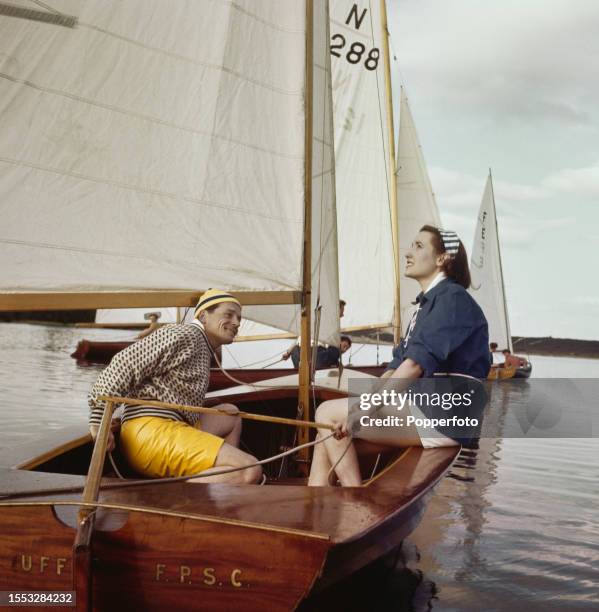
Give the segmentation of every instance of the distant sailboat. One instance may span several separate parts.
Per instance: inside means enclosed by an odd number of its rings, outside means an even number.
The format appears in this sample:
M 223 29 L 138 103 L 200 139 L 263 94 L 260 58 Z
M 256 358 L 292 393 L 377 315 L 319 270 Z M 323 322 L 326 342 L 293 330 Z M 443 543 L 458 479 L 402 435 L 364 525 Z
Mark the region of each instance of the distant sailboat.
M 513 350 L 505 292 L 496 211 L 491 173 L 489 173 L 479 212 L 471 258 L 471 275 L 472 283 L 470 292 L 482 309 L 488 321 L 490 343 L 496 343 L 499 351 L 508 350 L 511 354 Z M 525 359 L 526 363 L 518 367 L 493 368 L 490 378 L 510 378 L 516 375 L 526 377 L 530 375 L 532 367 Z

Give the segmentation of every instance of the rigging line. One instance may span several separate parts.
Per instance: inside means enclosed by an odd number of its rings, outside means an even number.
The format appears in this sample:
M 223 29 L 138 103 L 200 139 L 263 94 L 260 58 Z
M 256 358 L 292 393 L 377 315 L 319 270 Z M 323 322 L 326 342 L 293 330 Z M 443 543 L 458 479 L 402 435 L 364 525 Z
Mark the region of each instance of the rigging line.
M 57 15 L 64 16 L 68 16 L 63 13 L 62 13 L 53 7 L 45 3 L 40 0 L 33 0 L 34 3 L 44 9 Z
M 241 369 L 249 368 L 256 365 L 269 361 L 280 355 L 280 351 L 278 351 L 274 354 L 266 358 L 247 364 L 242 365 L 242 366 L 238 364 Z M 267 366 L 263 366 L 264 369 L 269 365 L 273 365 L 278 362 L 283 360 L 279 358 L 279 359 L 271 364 L 267 364 Z M 225 345 L 228 355 L 229 353 L 234 360 L 234 358 L 229 348 Z
M 289 385 L 281 385 L 277 386 L 273 385 L 261 385 L 255 382 L 245 382 L 237 379 L 228 373 L 223 367 L 218 357 L 212 348 L 209 343 L 207 343 L 212 356 L 216 362 L 219 370 L 224 374 L 226 378 L 233 382 L 237 385 L 246 386 L 250 387 L 255 390 L 263 389 L 268 390 L 284 389 L 289 387 Z M 234 361 L 237 362 L 233 356 Z

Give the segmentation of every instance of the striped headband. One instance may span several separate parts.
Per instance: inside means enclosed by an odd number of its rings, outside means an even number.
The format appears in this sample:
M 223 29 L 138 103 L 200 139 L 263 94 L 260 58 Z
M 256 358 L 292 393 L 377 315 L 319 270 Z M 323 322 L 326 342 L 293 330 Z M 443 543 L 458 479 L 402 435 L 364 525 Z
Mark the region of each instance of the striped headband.
M 445 250 L 449 256 L 453 259 L 458 252 L 460 242 L 458 236 L 454 231 L 448 230 L 439 230 Z
M 201 312 L 206 309 L 223 302 L 229 302 L 237 304 L 241 307 L 239 300 L 227 292 L 217 289 L 209 289 L 201 296 L 194 313 L 194 317 L 198 317 Z

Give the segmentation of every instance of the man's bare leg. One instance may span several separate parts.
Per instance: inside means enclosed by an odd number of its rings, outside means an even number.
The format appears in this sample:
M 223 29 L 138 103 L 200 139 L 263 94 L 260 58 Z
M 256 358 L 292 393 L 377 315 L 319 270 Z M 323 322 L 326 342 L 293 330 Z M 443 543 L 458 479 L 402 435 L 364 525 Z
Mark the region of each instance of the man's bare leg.
M 251 465 L 257 462 L 257 459 L 251 455 L 225 442 L 220 449 L 213 467 L 201 472 L 206 475 L 196 479 L 191 479 L 190 482 L 216 483 L 241 484 L 254 484 L 259 482 L 262 477 L 262 467 Z M 250 466 L 230 473 L 210 475 L 225 468 L 236 467 L 243 467 Z
M 221 404 L 213 408 L 225 410 L 231 414 L 202 414 L 200 417 L 200 424 L 202 430 L 223 438 L 227 444 L 235 447 L 239 446 L 242 428 L 242 419 L 234 415 L 234 411 L 238 409 L 233 404 Z

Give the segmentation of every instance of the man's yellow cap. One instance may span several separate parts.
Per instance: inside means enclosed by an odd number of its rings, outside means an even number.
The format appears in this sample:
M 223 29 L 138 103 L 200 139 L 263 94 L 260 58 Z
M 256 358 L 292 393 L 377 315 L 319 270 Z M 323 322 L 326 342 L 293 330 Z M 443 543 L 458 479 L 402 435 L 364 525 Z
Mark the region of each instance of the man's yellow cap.
M 241 307 L 241 303 L 232 295 L 224 291 L 217 289 L 209 289 L 201 296 L 194 313 L 194 317 L 197 318 L 202 311 L 223 302 L 229 302 L 237 304 Z

